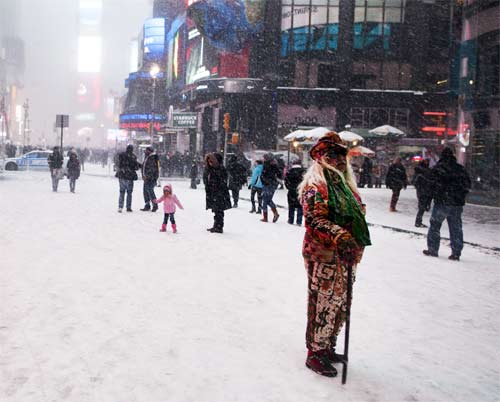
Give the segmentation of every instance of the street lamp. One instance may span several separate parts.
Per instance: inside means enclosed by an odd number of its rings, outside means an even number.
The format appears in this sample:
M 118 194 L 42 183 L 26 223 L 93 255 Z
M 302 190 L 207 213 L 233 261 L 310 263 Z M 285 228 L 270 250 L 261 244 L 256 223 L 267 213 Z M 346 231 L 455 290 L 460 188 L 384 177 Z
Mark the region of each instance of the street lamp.
M 153 86 L 152 101 L 151 120 L 152 118 L 150 135 L 151 137 L 151 146 L 153 143 L 154 124 L 155 116 L 155 111 L 154 113 L 155 106 L 155 102 L 156 82 L 156 78 L 160 71 L 160 67 L 156 64 L 153 64 L 150 69 L 150 75 L 153 79 Z

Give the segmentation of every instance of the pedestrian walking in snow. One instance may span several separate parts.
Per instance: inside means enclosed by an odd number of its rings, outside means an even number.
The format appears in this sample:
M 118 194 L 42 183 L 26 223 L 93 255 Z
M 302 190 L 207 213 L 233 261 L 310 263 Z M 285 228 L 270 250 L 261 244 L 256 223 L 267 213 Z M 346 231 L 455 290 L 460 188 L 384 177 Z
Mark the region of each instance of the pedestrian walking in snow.
M 450 239 L 452 253 L 449 257 L 450 260 L 460 261 L 463 244 L 462 215 L 467 195 L 471 187 L 471 180 L 465 168 L 457 162 L 455 157 L 451 148 L 447 147 L 442 151 L 440 159 L 431 171 L 430 175 L 432 184 L 434 204 L 432 210 L 427 238 L 427 249 L 423 251 L 424 255 L 437 257 L 440 246 L 440 230 L 443 222 L 446 218 L 449 227 Z
M 59 147 L 55 146 L 52 153 L 47 158 L 51 176 L 52 184 L 52 188 L 53 192 L 57 192 L 59 180 L 63 179 L 64 175 L 63 168 L 64 158 Z
M 67 163 L 67 174 L 69 181 L 70 192 L 74 193 L 75 191 L 76 181 L 80 176 L 80 169 L 81 171 L 80 164 L 77 154 L 75 151 L 71 151 L 73 152 L 70 152 L 69 159 Z
M 134 181 L 138 179 L 137 171 L 140 167 L 140 165 L 137 161 L 137 157 L 133 152 L 133 145 L 128 145 L 125 152 L 123 152 L 118 155 L 118 159 L 116 176 L 119 180 L 120 191 L 118 212 L 122 212 L 124 204 L 125 192 L 126 194 L 126 208 L 127 212 L 132 212 L 132 196 L 134 184 Z
M 287 197 L 288 205 L 288 223 L 292 225 L 294 224 L 295 216 L 296 211 L 296 224 L 301 227 L 303 216 L 303 209 L 298 197 L 298 187 L 302 181 L 305 171 L 300 162 L 300 161 L 295 162 L 288 171 L 285 177 L 284 183 L 288 191 Z
M 279 217 L 275 203 L 273 201 L 273 197 L 276 190 L 282 177 L 282 175 L 277 162 L 272 153 L 268 153 L 264 155 L 263 170 L 261 176 L 261 180 L 263 185 L 262 192 L 262 209 L 263 215 L 262 222 L 268 222 L 268 206 L 270 206 L 273 213 L 273 224 L 277 221 Z
M 397 212 L 396 207 L 400 194 L 401 189 L 407 187 L 407 178 L 406 171 L 404 167 L 401 162 L 401 158 L 398 157 L 394 159 L 394 163 L 390 165 L 386 177 L 386 186 L 392 190 L 392 195 L 390 205 L 390 212 Z
M 197 160 L 193 158 L 192 163 L 190 169 L 190 177 L 191 181 L 190 186 L 191 189 L 197 189 L 198 179 L 198 169 Z
M 158 199 L 152 200 L 155 206 L 158 204 L 163 202 L 164 212 L 164 218 L 163 223 L 161 227 L 160 232 L 167 232 L 167 227 L 169 218 L 171 223 L 173 233 L 177 233 L 177 227 L 175 219 L 176 205 L 181 209 L 184 209 L 177 197 L 173 192 L 171 184 L 166 184 L 163 188 L 163 196 Z
M 237 208 L 239 199 L 239 193 L 242 187 L 247 181 L 247 169 L 240 163 L 235 155 L 231 155 L 228 160 L 227 167 L 227 171 L 229 179 L 228 183 L 228 187 L 231 192 L 233 199 L 233 208 Z
M 252 206 L 250 213 L 255 213 L 260 214 L 262 211 L 262 184 L 261 177 L 263 169 L 263 165 L 261 160 L 256 160 L 255 163 L 256 164 L 252 172 L 252 175 L 250 180 L 249 189 L 251 189 L 250 199 Z M 255 205 L 255 196 L 257 193 L 257 198 L 258 206 L 257 211 Z
M 212 233 L 223 233 L 224 221 L 224 211 L 231 208 L 231 202 L 229 192 L 227 185 L 228 177 L 227 172 L 223 164 L 223 159 L 221 154 L 217 153 L 208 153 L 205 158 L 205 162 L 206 166 L 203 175 L 203 181 L 205 186 L 206 196 L 206 210 L 211 209 L 214 214 L 214 223 L 212 228 L 206 229 Z
M 416 227 L 423 228 L 428 227 L 422 223 L 423 215 L 425 211 L 429 211 L 430 209 L 432 198 L 432 185 L 431 181 L 430 176 L 431 171 L 429 167 L 429 160 L 424 158 L 415 168 L 415 172 L 413 180 L 413 183 L 416 189 L 417 196 L 418 202 L 418 211 L 416 216 L 415 225 Z
M 150 202 L 156 198 L 154 191 L 154 189 L 158 181 L 159 175 L 159 159 L 157 155 L 152 147 L 147 147 L 145 150 L 145 158 L 142 167 L 143 189 L 143 193 L 145 205 L 140 211 L 148 211 L 157 212 L 158 206 L 153 203 L 152 208 Z
M 337 371 L 331 364 L 338 361 L 335 351 L 337 337 L 346 319 L 347 303 L 347 285 L 348 271 L 355 268 L 362 258 L 364 247 L 371 244 L 370 236 L 364 215 L 364 207 L 358 194 L 354 175 L 346 158 L 348 149 L 336 132 L 331 132 L 324 135 L 310 151 L 313 163 L 306 173 L 299 187 L 299 195 L 304 211 L 306 230 L 303 245 L 303 255 L 308 278 L 308 315 L 306 335 L 307 355 L 306 366 L 317 373 L 329 377 L 337 376 Z

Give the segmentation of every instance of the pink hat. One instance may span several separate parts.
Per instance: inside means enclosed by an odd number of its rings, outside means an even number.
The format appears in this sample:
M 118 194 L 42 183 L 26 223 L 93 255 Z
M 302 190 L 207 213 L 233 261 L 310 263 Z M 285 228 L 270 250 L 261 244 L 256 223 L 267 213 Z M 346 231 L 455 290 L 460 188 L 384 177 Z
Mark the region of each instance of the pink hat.
M 167 191 L 171 193 L 172 192 L 172 188 L 171 184 L 166 184 L 163 188 L 164 193 L 166 191 Z

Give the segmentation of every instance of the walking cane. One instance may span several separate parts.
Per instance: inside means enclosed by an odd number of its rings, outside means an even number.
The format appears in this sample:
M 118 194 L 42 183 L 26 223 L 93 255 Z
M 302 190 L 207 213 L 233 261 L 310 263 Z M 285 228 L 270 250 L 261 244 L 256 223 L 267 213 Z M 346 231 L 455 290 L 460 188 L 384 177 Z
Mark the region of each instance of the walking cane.
M 347 379 L 348 361 L 349 340 L 350 324 L 350 314 L 352 298 L 352 266 L 348 266 L 347 269 L 348 274 L 347 283 L 347 294 L 346 317 L 345 329 L 344 342 L 344 354 L 335 354 L 335 360 L 342 364 L 342 384 L 345 384 Z

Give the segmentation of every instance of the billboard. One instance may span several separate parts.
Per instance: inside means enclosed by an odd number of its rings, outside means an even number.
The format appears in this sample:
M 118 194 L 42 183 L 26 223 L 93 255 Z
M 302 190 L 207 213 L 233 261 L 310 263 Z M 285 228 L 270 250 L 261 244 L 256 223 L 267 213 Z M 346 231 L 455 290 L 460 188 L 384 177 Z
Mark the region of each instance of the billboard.
M 188 17 L 195 22 L 197 28 L 205 39 L 215 48 L 223 51 L 232 52 L 239 52 L 247 46 L 255 36 L 263 27 L 265 0 L 200 0 L 196 1 L 188 1 Z
M 143 60 L 151 62 L 159 62 L 163 57 L 165 49 L 165 24 L 166 22 L 164 18 L 150 18 L 144 23 L 143 40 Z
M 96 73 L 100 72 L 101 68 L 102 40 L 100 36 L 94 35 L 80 35 L 78 41 L 78 72 L 83 73 Z

